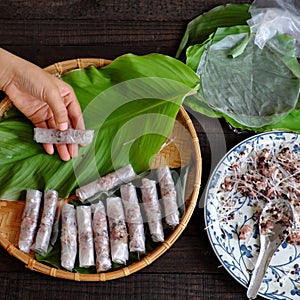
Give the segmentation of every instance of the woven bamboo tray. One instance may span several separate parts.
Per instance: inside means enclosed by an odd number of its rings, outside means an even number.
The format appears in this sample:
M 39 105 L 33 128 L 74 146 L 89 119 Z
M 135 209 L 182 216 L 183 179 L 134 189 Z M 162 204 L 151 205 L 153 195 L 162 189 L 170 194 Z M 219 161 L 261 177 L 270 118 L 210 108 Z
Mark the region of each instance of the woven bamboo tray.
M 27 268 L 50 276 L 77 281 L 105 281 L 119 278 L 127 276 L 148 266 L 157 259 L 173 245 L 186 227 L 191 217 L 197 202 L 201 182 L 202 166 L 202 160 L 198 138 L 192 122 L 184 108 L 180 108 L 168 145 L 155 157 L 151 169 L 167 163 L 172 168 L 177 168 L 185 165 L 193 161 L 189 170 L 186 192 L 185 212 L 181 219 L 180 223 L 165 240 L 161 245 L 139 261 L 120 269 L 96 274 L 84 274 L 65 271 L 51 267 L 36 260 L 33 252 L 26 254 L 19 250 L 17 246 L 18 242 L 21 220 L 22 215 L 25 203 L 24 201 L 10 201 L 0 200 L 0 245 L 6 249 L 8 253 L 12 255 L 24 263 Z M 44 69 L 50 73 L 59 76 L 69 71 L 80 68 L 86 68 L 90 66 L 102 67 L 112 62 L 109 60 L 84 58 L 65 61 L 54 64 Z M 6 97 L 0 104 L 0 117 L 12 106 L 11 101 Z

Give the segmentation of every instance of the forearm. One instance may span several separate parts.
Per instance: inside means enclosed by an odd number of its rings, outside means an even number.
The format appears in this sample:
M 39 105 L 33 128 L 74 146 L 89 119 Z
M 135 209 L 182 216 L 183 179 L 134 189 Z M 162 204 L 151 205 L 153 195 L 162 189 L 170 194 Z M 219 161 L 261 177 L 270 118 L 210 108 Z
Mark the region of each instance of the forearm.
M 0 48 L 0 90 L 6 91 L 7 85 L 8 87 L 11 82 L 13 82 L 16 77 L 16 73 L 20 71 L 17 70 L 22 66 L 23 60 L 20 58 L 14 55 L 2 48 Z

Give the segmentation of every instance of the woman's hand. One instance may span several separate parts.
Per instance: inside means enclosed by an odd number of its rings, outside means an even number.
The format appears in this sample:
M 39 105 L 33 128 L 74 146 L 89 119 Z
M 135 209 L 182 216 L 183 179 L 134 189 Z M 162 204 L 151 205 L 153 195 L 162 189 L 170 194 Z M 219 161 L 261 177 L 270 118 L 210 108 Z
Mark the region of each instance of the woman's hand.
M 73 90 L 71 86 L 35 65 L 12 54 L 0 48 L 0 89 L 4 91 L 17 108 L 28 118 L 29 118 L 36 127 L 45 128 L 52 128 L 64 131 L 69 128 L 84 129 L 84 123 L 80 106 Z M 78 155 L 78 145 L 74 144 L 68 145 L 56 145 L 57 150 L 62 160 L 67 160 Z M 54 154 L 54 148 L 52 144 L 44 144 L 45 151 L 49 154 Z

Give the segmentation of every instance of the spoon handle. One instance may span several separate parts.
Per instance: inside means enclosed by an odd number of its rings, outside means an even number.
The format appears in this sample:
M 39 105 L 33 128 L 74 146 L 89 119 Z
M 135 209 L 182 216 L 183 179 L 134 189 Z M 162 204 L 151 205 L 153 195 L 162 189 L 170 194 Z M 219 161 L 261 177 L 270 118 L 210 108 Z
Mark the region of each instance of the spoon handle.
M 260 286 L 265 273 L 267 268 L 274 253 L 276 249 L 277 248 L 270 247 L 270 242 L 268 241 L 261 245 L 261 247 L 257 261 L 251 277 L 250 283 L 248 287 L 247 293 L 247 297 L 250 299 L 255 299 L 257 295 Z

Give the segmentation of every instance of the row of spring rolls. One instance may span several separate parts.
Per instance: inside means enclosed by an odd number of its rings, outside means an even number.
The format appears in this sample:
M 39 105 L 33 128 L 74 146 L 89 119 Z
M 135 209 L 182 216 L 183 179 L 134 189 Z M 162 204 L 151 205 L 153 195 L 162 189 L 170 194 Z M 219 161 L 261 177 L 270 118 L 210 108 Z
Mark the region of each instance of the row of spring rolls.
M 76 194 L 82 202 L 98 194 L 106 193 L 121 185 L 134 179 L 136 175 L 131 165 L 126 166 L 106 175 L 99 179 L 77 189 Z M 166 218 L 166 222 L 169 226 L 174 227 L 179 223 L 179 216 L 176 191 L 173 179 L 170 170 L 168 166 L 164 166 L 157 169 L 157 173 L 163 204 L 167 213 Z M 153 204 L 148 204 L 149 208 L 148 211 L 152 209 L 154 213 L 150 213 L 151 221 L 154 214 L 160 214 L 156 199 L 157 197 L 154 186 L 155 182 L 151 183 L 148 179 L 144 179 L 142 188 L 145 192 L 143 194 L 146 202 Z
M 62 209 L 61 255 L 61 264 L 66 270 L 73 271 L 78 249 L 79 267 L 88 267 L 96 265 L 97 273 L 109 270 L 112 266 L 112 261 L 121 264 L 125 264 L 128 259 L 127 235 L 127 230 L 123 213 L 124 212 L 119 210 L 119 203 L 120 198 L 109 198 L 107 209 L 111 216 L 107 221 L 107 216 L 104 204 L 100 201 L 90 206 L 83 205 L 76 208 L 71 204 L 65 203 Z
M 107 197 L 106 202 L 107 212 L 102 201 L 90 206 L 79 206 L 75 209 L 71 204 L 65 204 L 62 213 L 62 241 L 61 263 L 63 267 L 69 270 L 73 269 L 78 247 L 79 264 L 82 267 L 88 267 L 95 264 L 98 273 L 109 270 L 112 266 L 112 262 L 119 264 L 125 264 L 129 257 L 129 252 L 136 252 L 142 255 L 146 250 L 146 242 L 143 217 L 135 186 L 131 183 L 121 185 L 120 190 L 121 197 Z M 144 178 L 141 186 L 143 203 L 151 236 L 154 242 L 160 242 L 164 241 L 164 233 L 163 229 L 161 208 L 158 199 L 158 195 L 155 181 Z M 168 167 L 158 169 L 158 177 L 165 210 L 171 211 L 165 218 L 168 225 L 173 228 L 179 223 L 179 213 L 176 200 L 176 192 L 173 180 L 170 171 Z M 78 246 L 77 248 L 76 237 L 78 234 Z M 78 227 L 78 233 L 73 231 Z
M 146 215 L 150 233 L 153 241 L 156 242 L 160 242 L 164 241 L 164 234 L 162 220 L 162 208 L 160 204 L 158 199 L 158 195 L 155 181 L 143 177 L 141 187 L 143 203 L 144 203 L 144 208 Z M 173 229 L 179 224 L 179 213 L 177 199 L 177 195 L 175 185 L 172 177 L 171 172 L 168 166 L 164 166 L 157 169 L 157 175 L 160 189 L 162 205 L 164 209 L 164 216 L 166 224 Z
M 61 232 L 61 265 L 66 269 L 71 271 L 74 267 L 78 248 L 79 266 L 86 267 L 96 265 L 97 272 L 105 271 L 111 268 L 113 262 L 120 264 L 125 264 L 129 257 L 128 250 L 140 254 L 146 253 L 145 240 L 144 222 L 135 187 L 131 182 L 120 186 L 121 197 L 107 197 L 107 213 L 104 204 L 100 201 L 90 206 L 82 205 L 75 208 L 72 204 L 64 203 L 61 212 L 62 227 Z M 141 186 L 143 205 L 150 233 L 153 241 L 158 242 L 164 241 L 164 234 L 162 220 L 162 210 L 158 198 L 156 182 L 143 177 Z M 38 191 L 28 190 L 27 197 L 20 233 L 19 248 L 28 253 L 33 242 L 34 234 L 38 221 L 39 209 L 42 193 Z M 179 222 L 179 213 L 175 185 L 169 167 L 165 166 L 157 170 L 159 185 L 165 213 L 165 221 L 168 226 L 174 228 Z M 37 253 L 45 254 L 47 251 L 58 198 L 57 192 L 49 191 L 45 193 L 44 208 L 39 230 L 37 234 L 34 248 Z M 124 167 L 122 176 L 121 169 L 102 178 L 102 186 L 112 186 L 113 182 L 122 182 L 114 176 L 121 175 L 123 181 L 128 173 L 132 176 L 132 168 Z M 103 179 L 107 178 L 108 182 Z
M 40 223 L 38 224 L 40 213 L 40 208 L 42 200 L 43 195 L 41 191 L 35 190 L 28 190 L 26 194 L 26 200 L 25 207 L 23 212 L 21 225 L 18 245 L 20 250 L 28 254 L 32 248 L 36 253 L 45 254 L 48 250 L 49 245 L 58 202 L 59 199 L 57 191 L 53 190 L 49 190 L 45 192 L 44 199 L 44 203 L 43 210 Z M 36 234 L 37 228 L 38 230 Z
M 109 259 L 109 245 L 112 261 L 119 264 L 126 264 L 129 255 L 128 250 L 129 245 L 129 252 L 136 252 L 141 255 L 146 252 L 145 239 L 144 221 L 135 186 L 131 183 L 121 185 L 120 190 L 121 197 L 111 197 L 107 198 L 107 211 L 109 227 L 109 236 L 107 233 L 105 222 L 105 209 L 102 203 L 102 225 L 95 231 L 102 234 L 102 248 L 100 253 L 106 253 L 101 256 L 96 248 L 97 264 L 97 268 L 98 272 L 102 270 L 99 266 L 104 265 Z M 162 221 L 162 212 L 158 197 L 156 182 L 143 177 L 141 186 L 143 205 L 146 216 L 146 220 L 148 225 L 152 240 L 156 242 L 164 242 L 164 233 Z M 174 182 L 169 168 L 166 166 L 157 170 L 159 183 L 165 214 L 165 218 L 166 224 L 173 229 L 179 222 L 179 212 L 177 204 L 177 196 Z M 99 244 L 95 238 L 95 247 Z M 94 214 L 94 221 L 98 219 Z
M 132 226 L 128 226 L 131 233 L 130 237 L 129 250 L 128 249 L 128 234 L 123 207 L 122 201 L 120 197 L 109 197 L 106 202 L 107 204 L 107 212 L 102 201 L 95 203 L 90 206 L 81 205 L 76 208 L 72 205 L 67 203 L 63 205 L 62 215 L 61 252 L 61 265 L 66 269 L 71 271 L 74 267 L 76 257 L 78 248 L 79 264 L 80 267 L 89 267 L 95 265 L 98 273 L 109 270 L 112 266 L 112 262 L 119 264 L 125 264 L 129 257 L 129 251 L 137 251 L 143 253 L 145 252 L 145 239 L 143 221 L 139 220 L 140 224 L 135 224 Z M 137 227 L 138 231 L 133 232 Z M 127 188 L 123 187 L 123 191 Z M 78 246 L 77 243 L 77 236 L 78 238 Z

